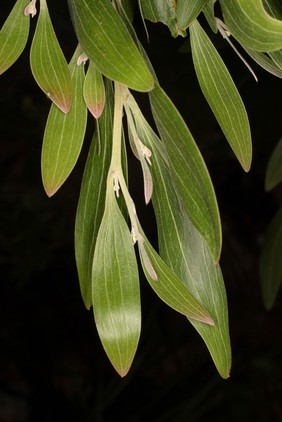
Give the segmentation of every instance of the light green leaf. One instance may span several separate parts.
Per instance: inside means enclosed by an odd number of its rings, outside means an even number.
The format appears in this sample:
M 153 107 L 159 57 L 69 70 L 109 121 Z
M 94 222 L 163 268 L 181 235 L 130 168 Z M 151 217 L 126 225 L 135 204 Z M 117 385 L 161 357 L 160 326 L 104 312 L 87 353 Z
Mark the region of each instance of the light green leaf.
M 264 303 L 266 309 L 271 309 L 275 300 L 282 281 L 282 206 L 273 219 L 268 228 L 266 234 L 260 258 L 260 274 L 262 294 Z
M 217 0 L 208 0 L 208 1 L 204 8 L 203 7 L 203 12 L 208 23 L 214 33 L 217 33 L 218 31 L 217 25 L 214 12 L 214 5 L 216 1 Z
M 160 257 L 143 234 L 144 238 L 144 244 L 138 242 L 139 251 L 143 270 L 148 281 L 154 291 L 161 299 L 165 303 L 173 309 L 187 317 L 205 324 L 214 325 L 214 321 L 212 317 L 195 297 L 191 293 L 188 289 Z
M 207 3 L 208 0 L 177 0 L 176 7 L 176 11 L 178 23 L 179 27 L 184 30 L 188 28 L 193 21 L 199 14 Z
M 225 23 L 228 29 L 235 38 L 245 47 L 258 51 L 266 52 L 278 50 L 282 48 L 282 21 L 274 18 L 268 14 L 263 6 L 262 0 L 221 0 L 220 3 Z
M 28 0 L 17 0 L 12 10 L 3 25 L 0 32 L 0 75 L 6 71 L 9 67 L 13 65 L 20 55 L 25 47 L 28 38 L 29 30 L 30 18 L 24 15 L 24 10 L 28 3 Z
M 269 191 L 274 188 L 280 183 L 282 182 L 282 138 L 281 138 L 272 153 L 267 166 L 265 183 L 265 187 L 266 191 Z
M 81 51 L 80 46 L 76 51 L 71 61 L 69 66 L 73 87 L 73 98 L 71 108 L 68 114 L 63 113 L 56 105 L 52 104 L 49 114 L 45 129 L 43 142 L 41 163 L 43 184 L 46 192 L 48 196 L 52 196 L 62 185 L 70 174 L 76 163 L 80 153 L 86 129 L 87 115 L 87 109 L 83 99 L 84 68 L 83 65 L 77 66 L 77 60 Z
M 89 309 L 92 305 L 92 282 L 91 277 L 94 252 L 97 236 L 103 215 L 104 211 L 106 190 L 106 181 L 111 159 L 112 131 L 113 107 L 113 99 L 112 90 L 108 83 L 106 94 L 106 102 L 104 111 L 100 118 L 96 121 L 96 129 L 85 166 L 76 216 L 75 227 L 75 254 L 81 292 L 86 308 Z
M 137 263 L 132 239 L 129 229 L 117 204 L 112 186 L 108 186 L 109 190 L 107 193 L 105 211 L 98 234 L 94 255 L 92 276 L 93 309 L 97 329 L 104 348 L 113 366 L 122 377 L 126 375 L 133 361 L 139 340 L 141 327 L 141 309 L 139 287 L 139 280 Z
M 272 17 L 277 19 L 282 20 L 282 4 L 280 0 L 264 0 L 263 3 L 266 10 Z M 269 52 L 269 54 L 270 58 L 271 57 L 274 62 L 280 69 L 282 72 L 282 49 L 279 50 L 271 52 Z
M 161 22 L 168 27 L 173 37 L 182 36 L 186 36 L 186 31 L 179 27 L 177 20 L 176 9 L 176 4 L 175 0 L 138 0 L 141 16 L 142 14 L 143 19 L 147 19 L 153 22 Z
M 203 324 L 193 319 L 189 320 L 201 336 L 206 344 L 218 371 L 223 378 L 228 378 L 231 365 L 231 352 L 228 323 L 228 312 L 225 288 L 219 265 L 214 264 L 205 241 L 190 221 L 173 182 L 169 166 L 163 158 L 156 138 L 148 136 L 145 144 L 152 149 L 152 169 L 155 189 L 152 197 L 157 223 L 160 254 L 168 266 L 194 296 L 208 311 L 215 322 L 214 326 Z
M 120 82 L 138 91 L 148 91 L 152 89 L 154 84 L 152 76 L 147 66 L 124 23 L 121 18 L 113 7 L 110 1 L 100 0 L 68 0 L 69 7 L 78 39 L 84 51 L 87 55 L 95 64 L 102 74 L 113 80 Z
M 271 60 L 266 54 L 245 48 L 246 52 L 250 55 L 250 57 L 264 69 L 277 77 L 282 78 L 282 69 L 276 65 L 272 59 Z
M 250 130 L 248 118 L 244 105 L 236 87 L 224 63 L 207 35 L 201 27 L 199 23 L 195 20 L 190 27 L 191 45 L 193 61 L 198 80 L 203 93 L 213 112 L 225 136 L 244 170 L 249 171 L 252 158 L 252 146 Z
M 170 100 L 161 88 L 157 84 L 155 88 L 150 94 L 150 100 L 153 114 L 159 133 L 167 151 L 168 159 L 171 171 L 171 176 L 175 183 L 175 187 L 182 200 L 189 217 L 193 223 L 203 235 L 207 241 L 213 257 L 215 261 L 219 260 L 222 239 L 221 236 L 221 227 L 219 213 L 216 199 L 212 183 L 203 159 L 192 136 L 182 118 Z
M 105 103 L 105 91 L 103 78 L 100 71 L 96 67 L 94 63 L 91 60 L 86 74 L 83 90 L 84 99 L 88 108 L 91 113 L 95 118 L 99 118 L 103 111 Z
M 72 98 L 72 89 L 70 72 L 62 51 L 59 44 L 51 22 L 47 6 L 46 0 L 40 0 L 40 12 L 35 32 L 32 43 L 30 55 L 30 64 L 33 75 L 38 85 L 53 102 L 65 113 L 69 112 Z

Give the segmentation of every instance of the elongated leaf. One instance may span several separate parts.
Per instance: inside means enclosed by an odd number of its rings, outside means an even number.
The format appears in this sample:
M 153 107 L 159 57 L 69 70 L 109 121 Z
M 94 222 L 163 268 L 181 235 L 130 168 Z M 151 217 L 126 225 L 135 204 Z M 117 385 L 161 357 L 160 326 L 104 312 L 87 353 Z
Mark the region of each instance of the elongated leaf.
M 176 10 L 178 23 L 181 29 L 187 29 L 193 21 L 199 14 L 207 3 L 207 0 L 177 0 L 176 6 Z
M 40 0 L 40 12 L 35 32 L 32 43 L 30 55 L 30 64 L 33 75 L 38 85 L 49 98 L 65 113 L 69 111 L 71 103 L 72 89 L 70 72 L 62 51 L 59 44 L 51 22 L 47 6 L 46 0 Z
M 152 170 L 155 187 L 152 199 L 157 221 L 159 246 L 161 256 L 170 268 L 179 278 L 194 296 L 208 311 L 215 322 L 214 326 L 203 324 L 193 319 L 189 320 L 201 336 L 206 344 L 218 371 L 223 378 L 228 378 L 231 365 L 231 351 L 228 324 L 228 314 L 225 288 L 219 265 L 214 264 L 205 241 L 190 221 L 175 187 L 168 164 L 163 158 L 155 138 L 148 136 L 146 139 L 148 147 L 152 149 Z
M 78 39 L 84 51 L 102 73 L 110 79 L 121 82 L 133 89 L 140 91 L 150 91 L 153 87 L 153 79 L 141 55 L 123 21 L 113 7 L 110 1 L 100 0 L 68 0 L 69 7 Z
M 272 59 L 266 55 L 266 54 L 245 48 L 246 52 L 250 55 L 250 57 L 264 69 L 270 73 L 280 78 L 282 78 L 282 69 L 276 65 Z
M 73 169 L 79 156 L 82 146 L 86 128 L 87 116 L 87 109 L 83 99 L 84 68 L 83 65 L 77 66 L 77 60 L 82 50 L 78 47 L 70 63 L 69 67 L 73 85 L 73 98 L 71 108 L 68 114 L 63 113 L 56 105 L 52 105 L 45 128 L 42 151 L 41 163 L 43 184 L 46 192 L 48 196 L 52 196 L 63 184 Z
M 281 256 L 282 252 L 282 208 L 280 208 L 270 224 L 265 237 L 260 259 L 260 274 L 262 293 L 264 304 L 267 309 L 271 309 L 273 305 L 282 281 L 282 261 Z
M 211 28 L 214 33 L 217 33 L 218 31 L 217 25 L 214 13 L 214 5 L 216 1 L 217 0 L 208 0 L 208 1 L 203 9 L 203 14 L 204 12 L 205 17 Z
M 209 313 L 191 293 L 188 289 L 166 264 L 157 253 L 146 238 L 144 240 L 144 244 L 139 244 L 139 249 L 142 266 L 147 279 L 155 293 L 169 306 L 187 317 L 205 324 L 214 325 L 214 321 Z
M 96 67 L 94 63 L 90 61 L 89 68 L 88 68 L 84 84 L 83 91 L 84 99 L 86 103 L 89 110 L 95 118 L 99 118 L 103 111 L 105 103 L 105 91 L 103 78 L 100 72 Z
M 139 6 L 142 17 L 149 20 L 153 22 L 161 22 L 168 27 L 173 37 L 177 37 L 179 35 L 184 36 L 186 35 L 186 31 L 182 29 L 179 25 L 177 21 L 176 8 L 176 2 L 173 0 L 139 0 Z
M 20 55 L 25 47 L 28 38 L 30 18 L 24 15 L 24 10 L 28 3 L 28 0 L 17 0 L 13 8 L 1 29 L 0 34 L 0 75 L 6 71 L 9 67 L 13 65 Z
M 282 48 L 282 20 L 275 19 L 267 13 L 263 6 L 262 0 L 221 0 L 220 3 L 223 14 L 224 21 L 232 35 L 244 46 L 257 51 L 274 51 Z
M 98 234 L 94 255 L 92 276 L 93 308 L 96 325 L 102 344 L 113 366 L 122 377 L 126 375 L 132 363 L 137 347 L 140 335 L 141 325 L 141 310 L 139 288 L 139 280 L 137 263 L 131 235 L 123 216 L 117 204 L 113 190 L 107 194 L 105 211 Z
M 265 187 L 266 191 L 269 191 L 275 187 L 280 183 L 282 182 L 282 138 L 281 138 L 270 157 L 267 167 L 265 183 Z
M 195 69 L 201 89 L 237 158 L 245 171 L 249 170 L 251 164 L 252 154 L 252 144 L 249 123 L 246 111 L 244 105 L 236 87 L 224 63 L 207 35 L 201 27 L 199 23 L 195 20 L 190 27 L 191 43 L 192 55 Z
M 161 88 L 157 84 L 155 88 L 150 94 L 150 99 L 152 110 L 157 127 L 168 154 L 168 158 L 171 170 L 171 176 L 175 182 L 175 187 L 181 197 L 187 213 L 193 223 L 203 235 L 207 241 L 213 257 L 215 261 L 218 261 L 221 249 L 221 227 L 219 213 L 216 199 L 212 183 L 203 159 L 191 134 L 177 110 Z
M 263 3 L 266 10 L 270 15 L 271 16 L 276 19 L 282 20 L 282 5 L 281 1 L 277 0 L 264 0 Z M 271 52 L 269 52 L 269 56 L 271 57 L 274 62 L 280 69 L 282 72 L 282 49 Z
M 98 232 L 104 212 L 106 189 L 106 180 L 111 158 L 112 130 L 113 108 L 113 97 L 111 88 L 108 84 L 106 91 L 106 97 L 107 99 L 104 111 L 100 118 L 96 122 L 96 129 L 90 149 L 84 171 L 77 211 L 75 225 L 75 250 L 76 262 L 79 278 L 81 292 L 86 308 L 89 309 L 92 305 L 92 282 L 91 277 L 94 252 Z

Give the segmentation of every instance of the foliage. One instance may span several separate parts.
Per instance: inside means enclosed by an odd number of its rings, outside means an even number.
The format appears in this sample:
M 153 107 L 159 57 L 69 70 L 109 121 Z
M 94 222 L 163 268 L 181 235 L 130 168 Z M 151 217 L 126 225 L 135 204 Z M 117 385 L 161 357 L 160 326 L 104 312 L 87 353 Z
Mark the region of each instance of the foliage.
M 220 375 L 225 379 L 230 375 L 231 359 L 226 292 L 219 264 L 222 242 L 220 217 L 213 185 L 202 156 L 188 128 L 174 105 L 160 86 L 152 66 L 131 23 L 134 13 L 140 13 L 144 23 L 149 20 L 166 24 L 173 36 L 189 37 L 195 71 L 202 91 L 237 159 L 245 171 L 249 171 L 252 158 L 251 132 L 245 106 L 228 70 L 208 34 L 212 32 L 226 39 L 253 74 L 253 71 L 239 50 L 243 50 L 262 67 L 278 77 L 282 78 L 282 7 L 279 0 L 196 0 L 139 0 L 137 4 L 127 0 L 68 0 L 71 19 L 79 43 L 68 66 L 58 41 L 50 17 L 46 0 L 17 0 L 0 33 L 0 73 L 5 72 L 17 59 L 27 43 L 30 17 L 36 17 L 38 2 L 40 6 L 30 54 L 31 71 L 38 85 L 52 102 L 45 129 L 42 151 L 42 180 L 47 195 L 52 196 L 68 178 L 78 159 L 85 135 L 88 109 L 97 122 L 83 176 L 75 226 L 75 252 L 81 292 L 86 308 L 93 308 L 97 330 L 106 353 L 114 367 L 121 376 L 127 375 L 135 355 L 141 331 L 141 313 L 138 256 L 145 276 L 155 293 L 169 306 L 186 317 L 203 338 Z M 266 307 L 271 307 L 282 279 L 279 255 L 281 248 L 281 209 L 270 226 L 261 260 L 262 287 Z M 138 212 L 128 187 L 127 166 L 127 151 L 129 147 L 140 163 L 143 175 L 145 204 L 152 201 L 157 223 L 159 253 L 152 245 L 138 219 Z M 281 149 L 279 145 L 270 162 L 265 187 L 269 190 L 281 181 Z M 152 114 L 157 130 L 152 128 L 136 102 L 134 91 L 148 93 Z

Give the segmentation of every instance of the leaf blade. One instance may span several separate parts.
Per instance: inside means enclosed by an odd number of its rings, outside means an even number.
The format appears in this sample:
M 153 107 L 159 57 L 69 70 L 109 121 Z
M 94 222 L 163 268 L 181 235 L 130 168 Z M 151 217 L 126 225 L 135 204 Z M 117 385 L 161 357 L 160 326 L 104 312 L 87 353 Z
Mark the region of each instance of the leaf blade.
M 178 23 L 181 29 L 187 29 L 193 21 L 199 14 L 205 6 L 206 5 L 208 0 L 178 0 L 177 3 L 176 10 Z

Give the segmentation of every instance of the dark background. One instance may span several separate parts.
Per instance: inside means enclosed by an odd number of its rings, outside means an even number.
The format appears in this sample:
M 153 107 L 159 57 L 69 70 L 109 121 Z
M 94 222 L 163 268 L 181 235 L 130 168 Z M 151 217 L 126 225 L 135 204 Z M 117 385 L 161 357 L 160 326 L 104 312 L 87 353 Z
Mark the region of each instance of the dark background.
M 177 421 L 234 421 L 241 420 L 261 422 L 282 421 L 282 383 L 281 292 L 272 311 L 268 313 L 263 307 L 259 288 L 258 259 L 267 225 L 281 202 L 281 188 L 269 193 L 264 193 L 264 178 L 267 161 L 282 132 L 281 81 L 253 65 L 259 79 L 258 85 L 232 50 L 220 40 L 217 45 L 239 89 L 248 110 L 253 135 L 254 155 L 252 168 L 249 174 L 243 172 L 223 136 L 202 95 L 195 77 L 187 40 L 171 38 L 167 29 L 161 25 L 149 25 L 150 44 L 146 44 L 144 31 L 137 21 L 140 35 L 162 85 L 181 112 L 201 149 L 214 183 L 221 211 L 223 230 L 223 250 L 221 262 L 228 296 L 233 360 L 231 377 L 224 381 L 219 377 L 201 339 L 185 320 L 159 301 L 141 276 L 143 319 L 141 340 L 132 369 L 124 380 L 116 375 L 103 351 L 94 326 L 92 311 L 86 311 L 81 300 L 73 252 L 73 228 L 82 172 L 92 132 L 90 125 L 81 157 L 73 173 L 54 198 L 48 199 L 41 184 L 40 165 L 41 141 L 50 104 L 31 77 L 28 58 L 30 42 L 18 62 L 0 77 L 0 373 L 0 422 L 55 421 L 81 422 L 118 420 L 137 422 L 147 420 L 156 422 Z M 69 60 L 75 47 L 75 40 L 69 25 L 65 2 L 59 5 L 49 1 L 51 16 L 64 52 Z M 155 230 L 151 207 L 142 206 L 140 175 L 135 172 L 136 161 L 130 163 L 131 188 L 137 202 L 141 207 L 140 213 L 149 233 L 154 234 Z M 1 8 L 1 25 L 10 7 L 7 1 Z

